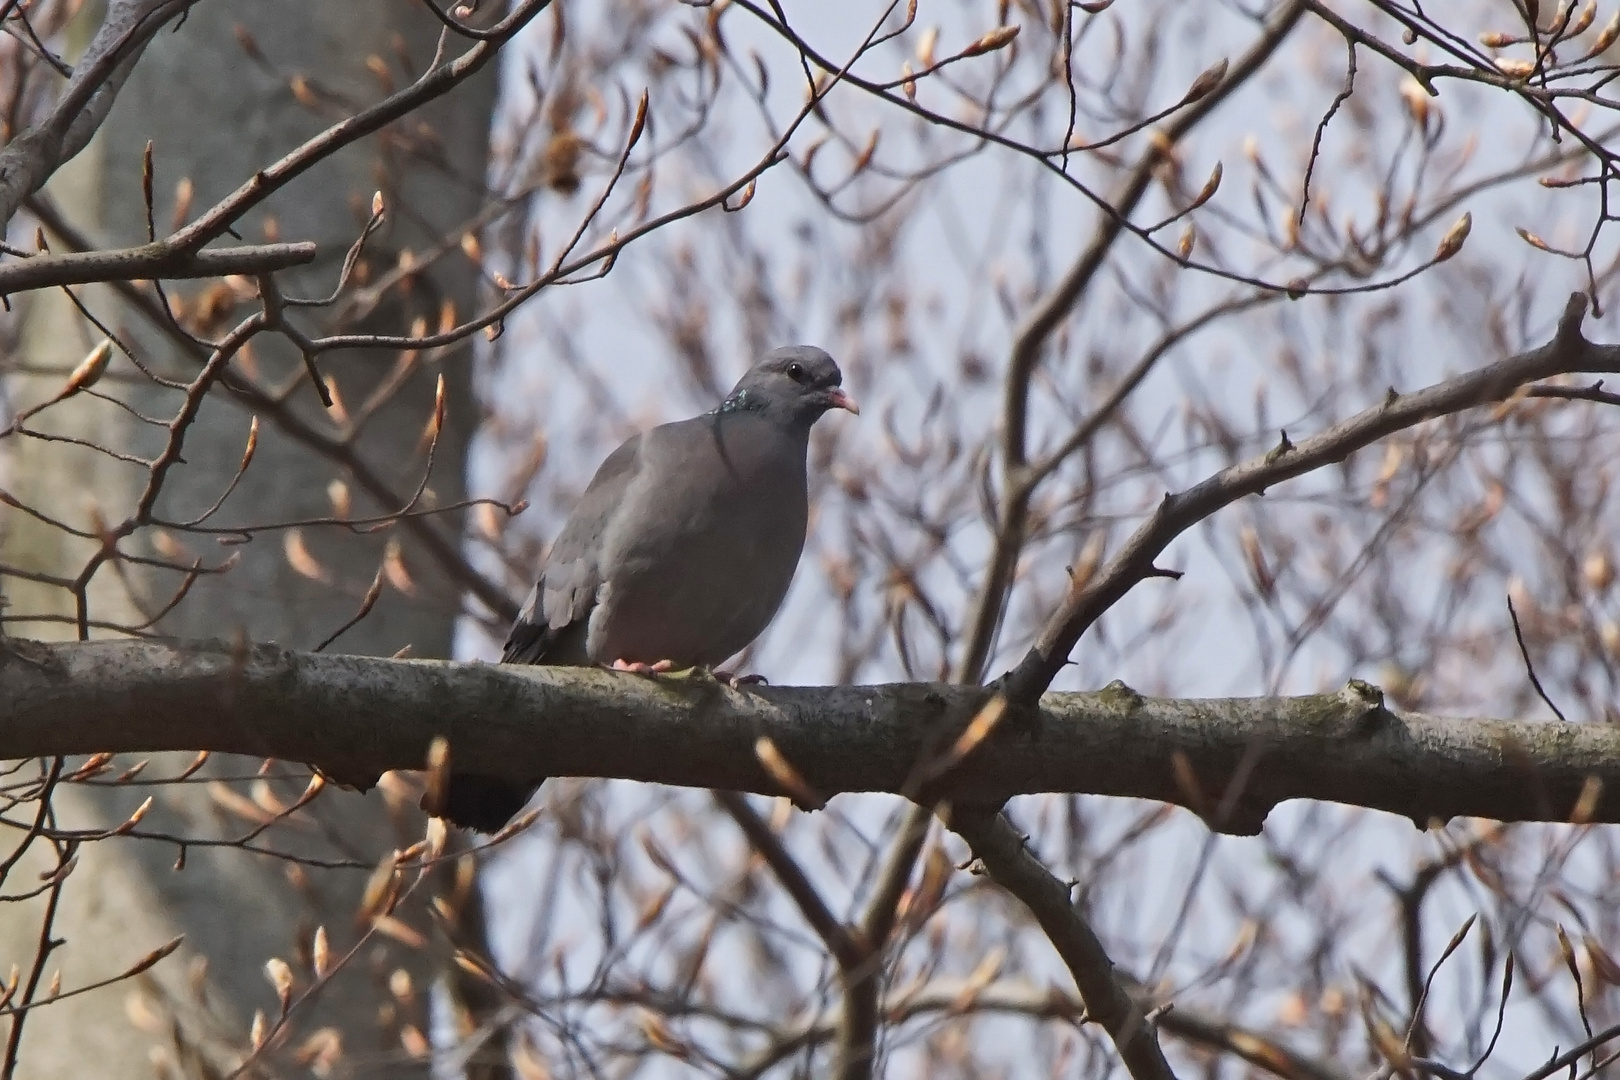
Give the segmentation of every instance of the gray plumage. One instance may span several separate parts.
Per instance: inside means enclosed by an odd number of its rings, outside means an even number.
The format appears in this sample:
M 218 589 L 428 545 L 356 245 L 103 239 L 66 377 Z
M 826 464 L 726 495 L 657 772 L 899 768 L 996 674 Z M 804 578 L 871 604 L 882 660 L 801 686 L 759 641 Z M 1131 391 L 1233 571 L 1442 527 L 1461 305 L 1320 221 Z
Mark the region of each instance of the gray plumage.
M 719 408 L 700 416 L 658 427 L 627 440 L 602 463 L 560 533 L 506 641 L 502 662 L 565 665 L 671 662 L 675 668 L 717 665 L 750 644 L 771 621 L 789 589 L 805 540 L 808 510 L 806 469 L 809 435 L 814 422 L 830 408 L 857 409 L 840 388 L 841 374 L 833 359 L 819 348 L 795 345 L 770 352 L 741 379 Z M 445 815 L 460 824 L 493 832 L 519 811 L 533 791 L 490 777 L 457 775 L 451 777 Z

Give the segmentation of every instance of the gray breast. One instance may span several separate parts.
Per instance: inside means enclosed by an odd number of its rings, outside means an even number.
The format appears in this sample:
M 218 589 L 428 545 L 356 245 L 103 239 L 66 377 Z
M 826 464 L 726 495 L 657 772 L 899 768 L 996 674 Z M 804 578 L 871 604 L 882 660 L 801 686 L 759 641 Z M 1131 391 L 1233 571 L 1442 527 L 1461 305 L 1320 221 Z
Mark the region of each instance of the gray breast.
M 587 636 L 589 656 L 595 662 L 672 660 L 679 666 L 717 665 L 752 642 L 772 620 L 789 588 L 803 547 L 807 518 L 805 463 L 807 438 L 747 414 L 710 415 L 657 430 L 658 441 L 642 448 L 647 463 L 625 493 L 625 502 L 603 542 L 601 586 Z

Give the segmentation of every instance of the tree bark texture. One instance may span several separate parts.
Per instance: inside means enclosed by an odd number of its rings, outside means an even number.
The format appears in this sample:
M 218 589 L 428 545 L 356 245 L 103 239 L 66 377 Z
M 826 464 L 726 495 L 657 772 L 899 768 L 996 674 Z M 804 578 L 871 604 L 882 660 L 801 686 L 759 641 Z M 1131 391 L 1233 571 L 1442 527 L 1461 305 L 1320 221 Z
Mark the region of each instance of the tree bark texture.
M 157 34 L 131 74 L 99 135 L 46 189 L 68 216 L 104 247 L 137 247 L 146 242 L 141 157 L 151 140 L 160 236 L 175 214 L 177 185 L 190 179 L 194 214 L 342 114 L 383 94 L 366 61 L 379 56 L 404 83 L 432 58 L 441 26 L 422 6 L 389 0 L 279 3 L 209 0 Z M 263 965 L 324 924 L 336 948 L 350 937 L 365 873 L 336 873 L 313 884 L 285 865 L 224 848 L 194 848 L 177 872 L 174 849 L 158 844 L 90 845 L 69 882 L 55 929 L 65 986 L 103 979 L 176 934 L 185 934 L 183 951 L 152 971 L 147 1012 L 173 1012 L 179 1036 L 137 1030 L 122 985 L 38 1010 L 24 1028 L 24 1075 L 150 1078 L 153 1053 L 194 1073 L 197 1056 L 228 1064 L 256 1009 L 276 1008 Z M 277 276 L 289 294 L 325 295 L 381 186 L 393 213 L 367 249 L 387 267 L 399 252 L 457 232 L 480 204 L 495 86 L 492 68 L 392 129 L 337 154 L 235 226 L 248 245 L 271 239 L 319 244 L 313 263 Z M 352 617 L 391 537 L 309 530 L 303 540 L 332 583 L 297 574 L 275 534 L 240 546 L 241 562 L 230 574 L 202 578 L 160 629 L 177 635 L 230 636 L 310 647 Z M 343 1037 L 349 1075 L 427 1076 L 426 1064 L 403 1057 L 397 1028 L 408 1021 L 426 1031 L 425 999 L 437 968 L 430 957 L 390 945 L 365 956 L 322 1004 Z M 95 505 L 110 519 L 127 511 L 144 478 L 139 470 L 76 448 L 30 441 L 7 463 L 7 483 L 22 501 L 82 523 Z M 403 556 L 418 586 L 415 598 L 387 589 L 374 612 L 335 646 L 354 653 L 448 656 L 460 594 L 405 536 Z M 215 524 L 250 524 L 330 515 L 329 485 L 340 472 L 267 423 L 253 464 Z M 187 435 L 184 459 L 169 476 L 158 514 L 182 520 L 205 509 L 229 483 L 241 459 L 250 417 L 216 391 Z M 62 821 L 90 829 L 117 823 L 150 793 L 157 799 L 147 822 L 193 835 L 224 837 L 240 829 L 201 783 L 138 790 L 70 785 L 55 800 Z M 408 497 L 422 477 L 418 441 L 433 408 L 437 364 L 419 370 L 356 443 L 356 452 Z M 314 814 L 354 851 L 382 852 L 419 838 L 423 819 L 413 808 L 342 792 Z M 24 297 L 27 360 L 69 369 L 97 341 L 59 291 Z M 442 505 L 463 497 L 463 456 L 473 421 L 469 351 L 444 359 L 449 406 L 428 496 Z M 476 273 L 462 263 L 421 275 L 409 300 L 374 312 L 364 327 L 402 332 L 418 314 L 435 321 L 445 300 L 463 314 L 473 307 Z M 155 437 L 103 402 L 87 400 L 41 417 L 39 426 L 149 456 Z M 56 574 L 75 573 L 91 550 L 18 514 L 6 515 L 4 542 L 9 562 Z M 197 362 L 94 286 L 79 295 L 159 372 L 191 376 Z M 328 374 L 348 402 L 359 402 L 392 370 L 397 353 L 351 352 L 331 360 Z M 28 965 L 40 931 L 39 904 L 0 905 L 0 960 Z M 72 599 L 61 590 L 11 583 L 8 616 L 70 617 Z M 143 615 L 105 569 L 90 591 L 92 617 L 138 623 Z M 413 976 L 417 997 L 378 1022 L 388 976 L 402 966 Z M 262 338 L 252 359 L 267 377 L 296 370 L 300 361 Z M 153 387 L 139 404 L 148 415 L 169 416 L 179 396 Z M 300 105 L 290 81 L 296 73 L 322 88 L 322 109 Z M 324 424 L 315 390 L 306 384 L 296 397 L 297 412 L 312 424 Z M 16 623 L 13 632 L 71 637 L 71 622 Z M 39 377 L 18 380 L 18 398 L 36 400 L 59 385 Z M 253 773 L 259 760 L 216 761 L 212 775 Z M 164 597 L 178 582 L 138 578 L 136 587 Z M 394 511 L 356 491 L 355 514 Z M 435 525 L 454 546 L 460 525 L 452 518 Z M 173 283 L 169 292 L 195 303 L 199 288 Z M 168 774 L 180 766 L 160 758 L 151 768 Z M 243 50 L 245 35 L 264 59 Z M 86 32 L 100 15 L 90 4 Z
M 546 775 L 592 776 L 781 794 L 781 774 L 761 764 L 760 740 L 766 738 L 812 791 L 822 796 L 848 791 L 902 792 L 974 806 L 995 806 L 1013 795 L 1042 792 L 1089 793 L 1160 800 L 1188 807 L 1224 833 L 1256 833 L 1276 803 L 1299 798 L 1333 801 L 1404 815 L 1420 827 L 1459 816 L 1548 821 L 1620 821 L 1620 729 L 1613 725 L 1450 717 L 1390 711 L 1377 688 L 1354 679 L 1337 691 L 1309 696 L 1195 700 L 1144 697 L 1117 683 L 1094 693 L 1047 693 L 1034 713 L 1008 712 L 990 733 L 949 766 L 951 746 L 992 691 L 941 684 L 732 689 L 707 676 L 649 678 L 605 671 L 315 655 L 266 646 L 121 642 L 51 645 L 14 641 L 0 660 L 0 757 L 207 748 L 307 762 L 339 781 L 363 786 L 388 769 L 423 767 L 431 740 L 445 736 L 457 767 L 522 781 Z

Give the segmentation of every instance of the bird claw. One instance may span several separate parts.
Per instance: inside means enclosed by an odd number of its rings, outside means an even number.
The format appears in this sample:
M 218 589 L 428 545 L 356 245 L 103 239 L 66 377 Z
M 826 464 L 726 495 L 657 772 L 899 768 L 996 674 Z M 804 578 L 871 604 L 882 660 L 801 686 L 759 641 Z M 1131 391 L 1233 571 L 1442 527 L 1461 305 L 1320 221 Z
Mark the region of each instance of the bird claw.
M 746 686 L 761 685 L 769 685 L 766 677 L 758 674 L 740 674 L 718 670 L 711 673 L 715 679 L 723 683 L 734 690 L 740 690 Z
M 617 659 L 610 666 L 612 670 L 626 672 L 650 677 L 676 670 L 675 662 L 667 659 L 657 661 L 653 663 L 635 662 Z

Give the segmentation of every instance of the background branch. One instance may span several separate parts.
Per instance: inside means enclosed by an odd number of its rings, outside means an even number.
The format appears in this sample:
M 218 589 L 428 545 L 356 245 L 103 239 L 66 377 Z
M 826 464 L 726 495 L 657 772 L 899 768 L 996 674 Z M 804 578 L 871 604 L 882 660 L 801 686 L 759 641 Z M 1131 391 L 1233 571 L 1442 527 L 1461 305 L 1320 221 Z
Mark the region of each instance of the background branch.
M 1008 691 L 1011 701 L 1028 700 L 1051 683 L 1085 630 L 1139 582 L 1157 574 L 1153 561 L 1182 533 L 1239 499 L 1336 462 L 1394 432 L 1451 413 L 1509 399 L 1530 382 L 1578 372 L 1606 373 L 1620 370 L 1620 346 L 1590 344 L 1580 330 L 1589 307 L 1585 294 L 1571 294 L 1552 339 L 1543 345 L 1406 395 L 1391 387 L 1382 402 L 1296 444 L 1284 432 L 1278 444 L 1265 455 L 1225 468 L 1185 491 L 1166 495 L 1153 515 L 1136 530 L 1118 554 L 1085 587 L 1072 590 L 1048 620 L 1030 651 L 1010 674 Z
M 1054 877 L 1027 848 L 1025 837 L 1016 831 L 1002 814 L 960 809 L 951 815 L 951 828 L 964 838 L 995 880 L 1025 904 L 1048 937 L 1073 976 L 1089 1017 L 1106 1029 L 1133 1080 L 1174 1080 L 1174 1075 L 1159 1046 L 1156 1031 L 1121 980 L 1115 977 L 1113 964 L 1097 936 L 1072 905 L 1069 887 Z
M 196 278 L 260 274 L 314 262 L 318 245 L 308 242 L 242 246 L 185 253 L 165 243 L 146 244 L 141 247 L 44 255 L 0 266 L 0 296 L 34 289 L 108 281 Z

